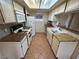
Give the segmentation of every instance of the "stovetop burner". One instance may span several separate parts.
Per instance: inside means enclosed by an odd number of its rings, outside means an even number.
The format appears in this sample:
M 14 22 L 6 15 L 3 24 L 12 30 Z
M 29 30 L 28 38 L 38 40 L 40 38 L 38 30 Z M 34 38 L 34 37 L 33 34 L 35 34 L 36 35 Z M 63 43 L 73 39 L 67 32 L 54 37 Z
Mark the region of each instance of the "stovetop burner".
M 18 32 L 22 32 L 22 30 L 18 30 Z

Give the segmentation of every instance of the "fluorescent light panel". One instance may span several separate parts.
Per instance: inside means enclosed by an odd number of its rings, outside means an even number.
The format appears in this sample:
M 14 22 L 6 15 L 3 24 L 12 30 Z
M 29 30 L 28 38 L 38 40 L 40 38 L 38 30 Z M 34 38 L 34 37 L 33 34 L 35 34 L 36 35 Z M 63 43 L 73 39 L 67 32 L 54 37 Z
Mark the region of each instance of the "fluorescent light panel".
M 48 0 L 44 0 L 44 4 L 46 4 Z
M 40 7 L 40 9 L 48 9 L 54 5 L 58 0 L 41 0 L 41 6 L 40 4 L 40 0 L 24 0 L 27 5 L 32 9 L 39 9 L 39 5 Z

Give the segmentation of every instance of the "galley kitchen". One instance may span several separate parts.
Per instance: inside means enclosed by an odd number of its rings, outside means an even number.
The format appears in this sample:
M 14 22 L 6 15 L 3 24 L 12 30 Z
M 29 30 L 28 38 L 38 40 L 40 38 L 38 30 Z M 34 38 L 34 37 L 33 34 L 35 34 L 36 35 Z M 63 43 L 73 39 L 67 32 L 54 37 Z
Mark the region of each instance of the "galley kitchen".
M 79 59 L 79 0 L 0 0 L 0 59 Z

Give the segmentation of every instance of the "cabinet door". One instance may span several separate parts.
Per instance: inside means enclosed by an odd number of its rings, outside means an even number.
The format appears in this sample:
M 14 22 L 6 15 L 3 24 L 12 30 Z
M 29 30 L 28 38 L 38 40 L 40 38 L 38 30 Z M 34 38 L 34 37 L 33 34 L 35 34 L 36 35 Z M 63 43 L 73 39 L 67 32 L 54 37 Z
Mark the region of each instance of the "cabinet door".
M 69 0 L 67 5 L 66 12 L 70 12 L 79 10 L 79 0 Z
M 49 39 L 49 34 L 47 30 L 47 39 Z
M 56 8 L 54 13 L 56 14 L 60 14 L 64 13 L 64 11 L 66 3 L 61 4 L 58 8 Z
M 72 58 L 72 54 L 73 54 L 78 43 L 79 42 L 60 42 L 59 49 L 58 47 L 57 55 L 58 59 L 72 59 L 71 56 Z
M 15 12 L 16 10 L 16 15 L 17 21 L 18 23 L 23 22 L 25 22 L 25 16 L 23 6 L 22 6 L 17 3 L 13 1 L 14 7 Z
M 47 35 L 49 43 L 50 45 L 51 43 L 50 36 L 49 32 Z
M 25 56 L 26 52 L 28 48 L 27 38 L 24 38 L 24 41 L 22 43 L 22 48 L 24 56 Z
M 3 21 L 2 15 L 0 10 L 0 24 L 1 24 L 5 23 Z
M 52 42 L 53 40 L 52 44 L 53 45 L 51 45 L 55 55 L 57 55 L 57 51 L 59 46 L 59 42 L 56 37 L 53 37 L 53 38 Z
M 14 13 L 12 0 L 0 0 L 1 10 L 2 14 L 4 18 L 5 23 L 9 23 L 16 22 L 15 15 Z
M 19 55 L 21 54 L 20 51 L 21 51 L 20 48 L 20 43 L 14 42 L 0 42 L 0 47 L 1 45 L 0 49 L 1 59 L 20 59 L 21 56 Z
M 24 13 L 23 7 L 14 1 L 13 0 L 14 10 L 17 11 Z
M 2 45 L 0 43 L 0 59 L 4 59 L 4 56 L 2 51 L 3 49 L 2 50 Z

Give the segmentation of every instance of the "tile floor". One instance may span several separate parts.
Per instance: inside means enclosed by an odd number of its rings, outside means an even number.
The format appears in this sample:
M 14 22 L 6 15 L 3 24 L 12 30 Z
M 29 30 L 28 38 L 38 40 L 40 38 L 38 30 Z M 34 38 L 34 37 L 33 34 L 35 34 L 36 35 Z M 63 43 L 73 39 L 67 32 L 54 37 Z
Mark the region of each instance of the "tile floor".
M 52 49 L 51 49 L 46 37 L 47 36 L 43 33 L 38 33 L 34 36 L 36 37 L 33 37 L 33 39 L 29 49 L 28 50 L 24 59 L 56 59 L 55 55 L 53 53 Z

